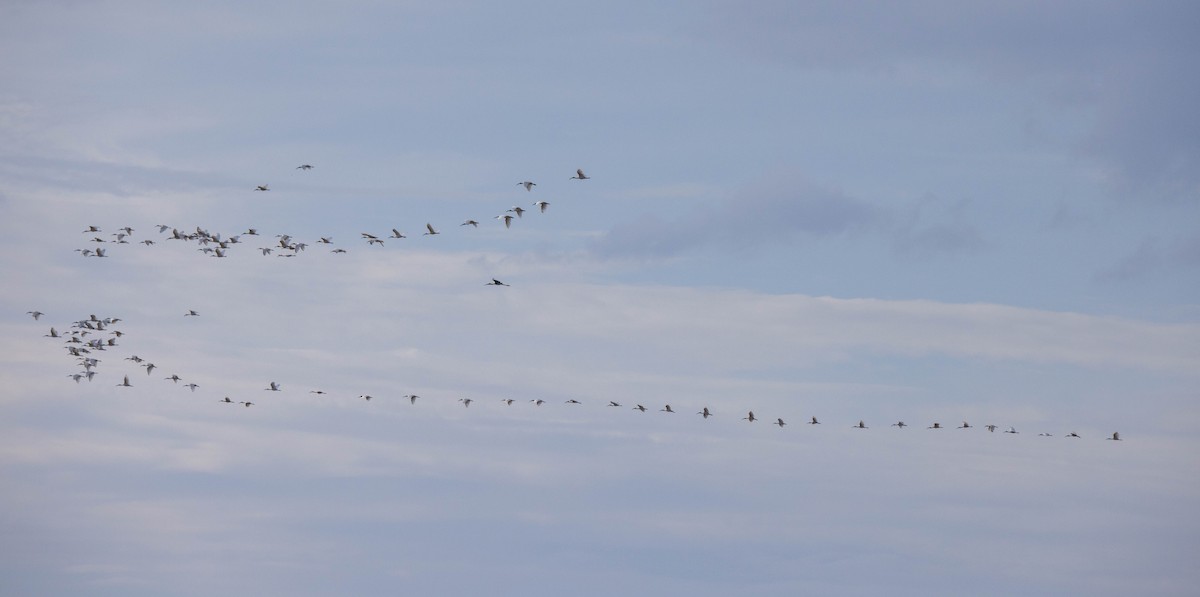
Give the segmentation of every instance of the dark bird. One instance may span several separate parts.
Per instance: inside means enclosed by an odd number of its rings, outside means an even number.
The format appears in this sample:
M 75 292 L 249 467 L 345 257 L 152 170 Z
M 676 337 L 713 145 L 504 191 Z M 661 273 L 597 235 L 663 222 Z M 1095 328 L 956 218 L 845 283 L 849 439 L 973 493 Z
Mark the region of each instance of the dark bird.
M 1107 440 L 1116 441 L 1121 441 L 1121 439 L 1118 432 L 1113 432 L 1112 436 L 1108 438 L 1106 438 Z
M 810 421 L 809 424 L 813 424 L 813 425 L 817 424 L 821 424 L 820 423 L 815 416 L 813 416 Z
M 303 164 L 299 166 L 297 166 L 297 169 L 305 170 L 309 170 L 313 169 L 313 166 L 309 164 Z
M 860 420 L 857 425 L 854 426 L 854 428 L 865 429 L 869 428 L 865 425 L 864 421 Z
M 265 388 L 265 390 L 272 391 L 281 391 L 281 386 L 275 382 L 271 381 L 268 388 Z
M 775 424 L 780 427 L 784 427 L 786 424 L 782 418 L 777 418 Z
M 570 404 L 581 404 L 581 402 L 575 399 L 570 399 L 566 401 L 565 402 L 565 403 Z
M 743 420 L 749 420 L 747 421 L 753 422 L 757 420 L 757 419 L 752 411 L 748 411 L 748 416 L 743 418 Z
M 436 230 L 434 229 L 430 223 L 426 223 L 426 227 L 428 231 L 425 233 L 422 234 L 424 235 L 434 235 L 441 234 Z
M 510 285 L 502 282 L 497 279 L 493 278 L 492 281 L 484 285 L 501 286 L 510 286 Z
M 227 396 L 217 402 L 227 403 L 231 403 L 235 402 L 233 401 Z
M 586 176 L 582 170 L 583 169 L 577 169 L 576 176 L 571 177 L 570 179 L 585 180 L 589 179 L 591 177 Z
M 997 426 L 993 424 L 989 424 L 984 427 L 990 432 L 994 432 L 997 427 Z
M 614 401 L 609 401 L 608 405 L 606 406 L 613 407 L 619 407 L 622 405 L 621 404 Z
M 132 387 L 132 385 L 129 380 L 129 378 L 126 374 L 124 377 L 123 383 L 116 385 L 119 386 L 128 387 Z
M 891 425 L 892 426 L 896 426 L 900 428 L 904 428 L 908 425 L 902 421 L 898 421 L 898 422 Z
M 927 429 L 942 429 L 940 423 L 936 422 Z
M 248 401 L 240 401 L 239 404 L 241 404 L 248 408 L 253 405 L 253 403 Z
M 661 412 L 673 413 L 675 412 L 669 404 L 666 404 L 664 408 L 659 410 Z
M 1073 438 L 1080 438 L 1081 436 L 1074 432 L 1072 432 L 1068 434 L 1064 437 Z
M 194 310 L 189 310 L 188 313 L 183 314 L 186 316 L 196 316 L 200 315 Z
M 646 412 L 647 408 L 642 405 L 639 404 L 632 408 L 635 410 L 638 410 L 642 412 Z
M 269 185 L 263 184 L 265 185 L 259 185 L 253 190 L 258 191 L 268 191 L 270 190 L 268 186 Z
M 956 428 L 961 429 L 965 429 L 973 427 L 968 423 L 969 422 L 963 421 L 961 425 Z
M 701 411 L 696 414 L 701 414 L 704 419 L 706 419 L 713 415 L 712 414 L 707 407 L 704 407 L 702 411 Z
M 465 408 L 468 407 L 473 400 L 469 398 L 462 398 L 458 400 L 458 401 L 462 402 Z

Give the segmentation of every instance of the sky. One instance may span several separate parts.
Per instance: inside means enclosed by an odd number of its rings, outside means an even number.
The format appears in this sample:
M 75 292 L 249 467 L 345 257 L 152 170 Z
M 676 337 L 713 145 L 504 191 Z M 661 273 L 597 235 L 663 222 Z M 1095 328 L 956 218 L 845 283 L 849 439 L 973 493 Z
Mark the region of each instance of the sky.
M 1200 9 L 1192 2 L 507 2 L 27 2 L 0 3 L 0 382 L 0 593 L 7 595 L 481 595 L 875 595 L 1191 595 L 1200 579 L 1200 402 L 1200 75 Z M 92 320 L 119 319 L 80 338 L 114 343 L 74 356 L 66 340 Z M 197 235 L 229 241 L 219 258 Z M 94 357 L 93 379 L 73 380 Z

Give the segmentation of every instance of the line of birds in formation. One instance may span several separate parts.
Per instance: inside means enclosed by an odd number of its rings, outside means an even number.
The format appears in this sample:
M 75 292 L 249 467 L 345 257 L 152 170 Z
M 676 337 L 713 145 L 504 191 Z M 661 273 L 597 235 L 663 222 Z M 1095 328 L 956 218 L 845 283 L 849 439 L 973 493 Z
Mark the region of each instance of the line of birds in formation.
M 109 326 L 122 320 L 118 318 L 99 318 L 92 316 L 71 324 L 72 329 L 67 340 L 69 354 L 75 357 L 84 370 L 67 376 L 77 382 L 94 379 L 100 360 L 88 355 L 93 351 L 102 351 L 115 346 L 122 333 L 118 330 L 107 330 Z M 197 227 L 194 233 L 186 233 L 166 225 L 158 225 L 160 235 L 170 229 L 168 240 L 194 241 L 203 246 L 197 250 L 222 259 L 231 246 L 241 243 L 240 236 L 259 236 L 257 229 L 251 227 L 241 234 L 226 237 Z M 280 233 L 277 245 L 259 248 L 263 256 L 267 256 L 277 249 L 291 252 L 277 254 L 282 257 L 292 257 L 307 249 L 308 243 L 294 241 L 290 235 Z M 360 233 L 367 244 L 383 246 L 385 239 L 403 239 L 407 236 L 393 227 L 390 236 L 381 237 L 371 233 Z M 514 218 L 521 218 L 526 209 L 514 206 L 495 218 L 510 228 Z M 127 244 L 135 229 L 126 225 L 113 234 L 116 244 Z M 148 376 L 157 366 L 135 355 L 125 358 L 145 368 Z M 86 256 L 107 257 L 103 248 L 75 250 Z M 111 338 L 83 340 L 91 333 L 109 331 Z M 252 401 L 235 401 L 227 396 L 217 402 L 254 406 Z M 516 183 L 530 193 L 537 184 L 527 180 Z M 538 201 L 533 204 L 541 214 L 546 212 L 550 202 Z M 422 236 L 431 236 L 441 234 L 430 222 Z M 715 415 L 707 406 L 696 413 L 706 419 Z M 315 244 L 333 245 L 333 237 L 319 237 Z M 279 392 L 283 388 L 272 380 L 264 390 Z M 459 225 L 478 228 L 480 222 L 469 218 Z M 582 169 L 568 180 L 588 180 Z M 751 422 L 760 420 L 752 410 L 742 419 Z M 460 397 L 457 402 L 468 408 L 475 400 Z M 129 377 L 125 375 L 119 387 L 133 387 Z M 103 232 L 96 226 L 89 226 L 82 233 L 98 233 Z M 781 428 L 787 425 L 783 418 L 776 418 L 772 424 Z M 174 374 L 164 379 L 177 384 L 183 379 Z M 902 420 L 889 425 L 903 429 L 910 426 Z M 51 327 L 47 337 L 56 338 L 64 337 Z M 485 285 L 510 286 L 494 278 Z M 659 412 L 676 413 L 671 405 L 667 403 Z M 269 184 L 257 185 L 255 191 L 270 191 Z M 315 168 L 310 164 L 301 164 L 297 169 L 306 171 Z M 650 409 L 637 403 L 632 409 L 645 412 Z M 990 433 L 999 428 L 996 424 L 983 425 Z M 29 314 L 37 321 L 43 313 L 30 310 Z M 935 422 L 926 429 L 944 429 L 940 422 Z M 868 429 L 864 421 L 860 421 L 851 428 Z M 1119 433 L 1114 432 L 1107 440 L 1121 441 Z M 198 383 L 183 384 L 193 392 L 198 388 Z M 1003 433 L 1014 434 L 1020 433 L 1010 425 Z M 531 402 L 540 407 L 547 401 L 534 398 Z M 419 396 L 405 395 L 414 406 Z M 814 415 L 806 424 L 822 424 Z M 622 407 L 617 401 L 609 401 L 607 407 Z M 974 428 L 964 421 L 956 429 Z M 95 236 L 91 242 L 100 243 L 110 242 Z M 183 316 L 200 316 L 195 310 L 190 310 Z M 578 405 L 580 401 L 568 398 L 564 403 Z M 1069 432 L 1065 437 L 1081 438 L 1076 432 Z M 325 395 L 323 390 L 311 390 L 310 394 Z M 145 239 L 140 244 L 153 245 L 156 241 Z M 331 253 L 345 253 L 346 249 L 334 248 Z M 503 399 L 504 404 L 513 405 L 514 399 Z M 369 401 L 374 397 L 364 394 L 359 397 Z M 1052 436 L 1048 432 L 1039 436 Z
M 122 332 L 110 327 L 123 320 L 116 317 L 99 318 L 94 314 L 70 324 L 71 331 L 65 336 L 52 327 L 46 337 L 55 338 L 66 338 L 68 354 L 75 357 L 83 371 L 67 375 L 77 383 L 85 379 L 91 382 L 96 374 L 101 359 L 90 355 L 118 346 L 117 340 L 123 336 Z M 124 358 L 144 368 L 147 375 L 151 375 L 156 365 L 136 355 Z M 248 400 L 236 401 L 227 396 L 217 402 L 231 404 L 239 404 L 247 408 L 256 404 Z M 283 392 L 282 385 L 275 381 L 270 381 L 264 391 Z M 707 407 L 703 407 L 697 414 L 705 420 L 716 415 Z M 755 422 L 761 420 L 751 409 L 742 420 Z M 177 374 L 173 374 L 163 379 L 177 384 L 184 379 Z M 467 408 L 477 400 L 470 398 L 460 398 L 456 400 Z M 414 394 L 402 396 L 414 406 L 420 397 Z M 673 414 L 677 412 L 669 403 L 657 411 Z M 117 387 L 133 387 L 128 374 Z M 782 428 L 788 424 L 783 418 L 776 418 L 772 424 Z M 635 404 L 631 409 L 646 413 L 650 409 L 641 404 Z M 188 317 L 200 317 L 199 312 L 189 309 L 183 316 Z M 548 401 L 542 399 L 531 399 L 530 403 L 540 407 Z M 606 407 L 623 408 L 620 402 L 609 400 Z M 865 421 L 861 420 L 851 428 L 869 429 Z M 910 426 L 902 420 L 890 425 L 902 429 Z M 45 314 L 37 311 L 28 311 L 35 321 Z M 567 399 L 563 404 L 580 405 L 584 403 L 576 399 Z M 1106 439 L 1116 441 L 1122 440 L 1118 432 L 1114 432 Z M 106 332 L 110 337 L 85 339 L 89 336 Z M 968 429 L 976 427 L 964 421 L 956 429 Z M 938 422 L 934 422 L 926 429 L 946 429 Z M 990 432 L 995 432 L 999 426 L 992 424 L 982 426 Z M 815 415 L 806 423 L 812 425 L 822 424 Z M 322 390 L 309 390 L 310 394 L 321 396 L 328 394 Z M 183 385 L 194 392 L 200 385 L 189 383 Z M 375 396 L 361 393 L 360 398 L 370 402 Z M 1010 425 L 1003 433 L 1014 434 L 1020 433 Z M 1065 434 L 1065 438 L 1081 438 L 1076 432 Z M 516 401 L 512 399 L 502 399 L 503 403 L 510 406 Z M 1052 436 L 1048 432 L 1038 436 Z
M 212 233 L 199 227 L 193 232 L 183 232 L 168 225 L 158 224 L 160 235 L 170 230 L 167 240 L 196 241 L 202 246 L 198 251 L 223 259 L 232 246 L 242 243 L 241 236 L 260 236 L 256 228 L 249 228 L 244 232 L 223 237 L 222 233 Z M 263 256 L 294 257 L 307 248 L 309 243 L 296 241 L 288 234 L 275 235 L 277 243 L 259 248 Z M 392 228 L 389 236 L 365 232 L 361 233 L 361 239 L 372 245 L 384 246 L 386 240 L 403 239 L 408 237 L 397 228 Z M 90 241 L 98 245 L 102 243 L 129 244 L 134 231 L 132 227 L 126 226 L 111 234 L 116 240 L 110 241 L 95 235 Z M 518 206 L 513 206 L 493 219 L 503 222 L 506 229 L 510 227 L 515 219 L 520 219 L 528 209 Z M 85 257 L 108 257 L 105 247 L 74 249 Z M 427 221 L 422 236 L 433 236 L 443 233 Z M 545 213 L 550 203 L 541 199 L 531 204 L 540 213 Z M 516 183 L 529 193 L 538 184 L 528 180 Z M 333 237 L 320 237 L 313 244 L 334 245 Z M 581 169 L 577 169 L 576 174 L 568 180 L 590 180 Z M 478 228 L 480 224 L 476 219 L 468 219 L 458 225 Z M 98 234 L 103 232 L 98 226 L 90 225 L 82 233 Z M 256 186 L 255 191 L 271 191 L 268 184 Z M 137 242 L 148 246 L 157 243 L 151 239 L 145 239 Z M 347 253 L 346 249 L 338 247 L 330 251 L 335 254 Z M 296 169 L 309 170 L 314 168 L 311 164 L 303 164 Z

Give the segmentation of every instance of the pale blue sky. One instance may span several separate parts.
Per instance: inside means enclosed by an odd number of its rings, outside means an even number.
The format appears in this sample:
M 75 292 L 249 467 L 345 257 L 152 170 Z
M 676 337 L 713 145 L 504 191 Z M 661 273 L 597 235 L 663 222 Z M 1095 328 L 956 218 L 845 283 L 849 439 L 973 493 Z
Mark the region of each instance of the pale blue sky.
M 0 219 L 5 290 L 0 296 L 0 486 L 0 593 L 49 595 L 606 594 L 1191 594 L 1196 583 L 1200 357 L 1200 247 L 1199 10 L 1187 2 L 956 3 L 761 2 L 517 3 L 207 3 L 186 7 L 147 2 L 13 2 L 0 7 Z M 71 382 L 79 366 L 48 333 L 91 315 L 121 317 L 119 346 L 103 352 L 95 381 Z M 258 228 L 218 260 L 158 233 L 155 225 L 233 235 Z M 125 225 L 155 245 L 105 243 L 106 259 L 80 257 L 95 224 L 105 239 Z M 261 255 L 280 233 L 309 244 L 294 259 Z M 493 217 L 516 205 L 529 210 L 508 229 Z M 395 227 L 408 236 L 369 247 L 360 233 L 387 237 Z M 150 375 L 125 358 L 134 353 L 159 365 Z

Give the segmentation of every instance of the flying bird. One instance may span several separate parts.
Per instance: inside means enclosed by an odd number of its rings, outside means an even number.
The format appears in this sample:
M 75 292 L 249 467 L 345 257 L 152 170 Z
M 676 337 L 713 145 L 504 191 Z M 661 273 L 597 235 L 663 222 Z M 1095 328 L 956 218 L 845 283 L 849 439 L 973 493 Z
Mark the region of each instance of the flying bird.
M 907 426 L 907 424 L 906 423 L 902 421 L 898 421 L 898 422 L 891 425 L 892 426 L 898 426 L 896 427 L 903 428 Z
M 545 213 L 546 210 L 549 205 L 549 202 L 543 201 L 539 201 L 532 204 L 536 207 L 538 207 L 541 213 Z
M 777 421 L 774 423 L 781 428 L 785 426 L 786 424 L 782 418 L 777 418 Z
M 259 185 L 253 190 L 258 191 L 268 191 L 270 190 L 268 186 L 269 185 L 263 184 L 265 185 Z
M 502 282 L 497 279 L 493 278 L 492 281 L 484 285 L 501 286 L 510 286 L 509 284 L 505 283 Z
M 1082 436 L 1079 436 L 1076 432 L 1072 432 L 1068 434 L 1064 437 L 1073 438 L 1079 438 Z
M 34 310 L 36 311 L 28 311 L 27 314 L 31 315 L 35 321 L 39 320 L 40 316 L 44 314 L 44 313 Z
M 642 405 L 639 404 L 632 408 L 635 410 L 639 410 L 641 412 L 646 412 L 647 408 Z
M 666 404 L 664 408 L 659 410 L 661 412 L 673 413 L 675 412 L 669 404 Z
M 966 421 L 963 421 L 961 425 L 956 428 L 960 429 L 964 429 L 973 427 Z
M 273 391 L 281 391 L 281 386 L 276 382 L 272 381 L 269 383 L 269 387 L 264 389 L 264 390 Z
M 184 316 L 196 316 L 200 315 L 194 310 L 189 310 L 188 313 L 185 313 Z
M 757 419 L 754 414 L 753 411 L 749 411 L 748 416 L 743 418 L 743 420 L 748 420 L 749 422 L 753 422 L 757 420 Z
M 537 185 L 536 183 L 529 181 L 518 182 L 516 186 L 524 186 L 527 191 L 531 191 L 532 187 Z
M 707 407 L 704 407 L 702 411 L 701 411 L 696 414 L 701 414 L 704 419 L 706 419 L 713 415 L 712 414 Z
M 527 210 L 518 206 L 514 206 L 507 211 L 515 213 L 518 218 L 522 217 L 523 212 Z
M 942 429 L 940 423 L 936 422 L 927 429 Z
M 478 226 L 478 222 L 472 219 L 469 219 L 465 221 L 459 226 L 463 226 L 470 225 L 477 228 Z
M 586 180 L 591 177 L 586 176 L 582 170 L 577 168 L 576 175 L 568 179 Z
M 313 169 L 313 166 L 309 164 L 303 164 L 299 166 L 297 166 L 297 169 L 305 170 L 309 170 Z
M 185 384 L 185 386 L 189 388 L 193 393 L 195 390 L 198 386 L 198 384 L 194 383 Z
M 124 378 L 123 383 L 116 385 L 119 386 L 128 387 L 132 387 L 132 384 L 130 383 L 128 375 L 127 374 Z
M 426 227 L 428 231 L 422 235 L 435 235 L 439 234 L 439 232 L 433 228 L 431 224 L 427 222 Z
M 510 228 L 513 216 L 507 214 L 494 216 L 495 219 L 499 219 L 503 220 L 506 228 Z
M 989 424 L 984 427 L 990 432 L 994 432 L 997 427 L 997 426 L 993 424 Z
M 856 425 L 852 427 L 862 429 L 866 429 L 869 427 L 865 426 L 865 425 L 864 421 L 860 420 L 857 425 Z
M 621 404 L 614 401 L 609 401 L 608 405 L 606 406 L 613 407 L 619 407 L 622 405 Z
M 564 402 L 567 404 L 581 404 L 581 402 L 575 399 L 570 399 Z
M 231 403 L 235 402 L 233 401 L 227 396 L 217 402 L 227 403 Z
M 1108 438 L 1106 438 L 1107 440 L 1116 441 L 1121 441 L 1121 439 L 1118 432 L 1113 432 L 1112 436 Z
M 463 403 L 464 407 L 469 407 L 470 403 L 473 402 L 473 399 L 467 398 L 462 398 L 458 400 L 458 401 Z
M 809 424 L 813 424 L 813 425 L 817 424 L 821 424 L 820 423 L 814 415 L 809 422 Z

